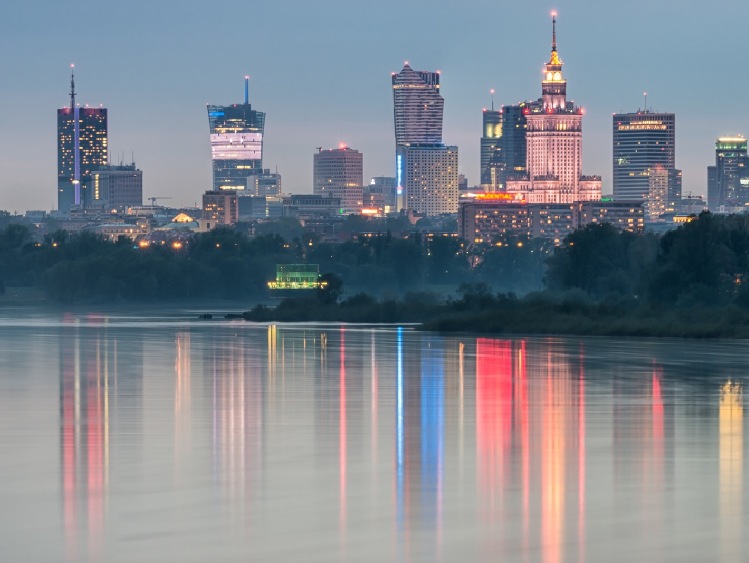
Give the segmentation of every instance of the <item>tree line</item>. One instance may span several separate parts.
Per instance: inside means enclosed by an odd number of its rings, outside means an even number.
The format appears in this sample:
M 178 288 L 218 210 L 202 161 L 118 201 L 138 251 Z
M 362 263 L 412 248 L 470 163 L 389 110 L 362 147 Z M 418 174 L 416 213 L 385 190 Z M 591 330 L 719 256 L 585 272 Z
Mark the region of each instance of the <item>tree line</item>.
M 629 308 L 646 304 L 651 307 L 749 306 L 749 215 L 722 216 L 705 213 L 663 235 L 622 232 L 607 224 L 590 224 L 567 236 L 559 247 L 551 249 L 545 241 L 510 237 L 488 247 L 470 248 L 456 237 L 438 235 L 431 238 L 415 233 L 405 238 L 393 236 L 387 231 L 338 244 L 318 243 L 309 238 L 268 233 L 250 237 L 235 229 L 221 228 L 194 236 L 179 250 L 167 245 L 151 245 L 143 249 L 125 237 L 114 243 L 89 232 L 70 234 L 62 230 L 37 241 L 28 226 L 10 223 L 0 230 L 0 291 L 6 286 L 31 286 L 43 289 L 50 300 L 67 303 L 78 301 L 139 301 L 205 299 L 262 299 L 268 296 L 266 283 L 275 277 L 277 263 L 318 263 L 321 272 L 339 277 L 348 297 L 362 292 L 379 299 L 392 299 L 412 292 L 454 293 L 457 287 L 483 287 L 490 295 L 576 292 L 590 302 L 627 303 Z

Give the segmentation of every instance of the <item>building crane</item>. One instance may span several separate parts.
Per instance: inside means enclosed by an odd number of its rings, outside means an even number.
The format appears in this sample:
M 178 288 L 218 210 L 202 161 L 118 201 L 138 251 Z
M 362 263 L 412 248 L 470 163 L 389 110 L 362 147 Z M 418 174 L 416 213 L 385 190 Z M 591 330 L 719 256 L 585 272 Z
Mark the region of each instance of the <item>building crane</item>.
M 158 196 L 156 197 L 150 197 L 146 199 L 151 202 L 151 206 L 154 207 L 156 206 L 156 200 L 173 199 L 170 197 L 164 197 Z

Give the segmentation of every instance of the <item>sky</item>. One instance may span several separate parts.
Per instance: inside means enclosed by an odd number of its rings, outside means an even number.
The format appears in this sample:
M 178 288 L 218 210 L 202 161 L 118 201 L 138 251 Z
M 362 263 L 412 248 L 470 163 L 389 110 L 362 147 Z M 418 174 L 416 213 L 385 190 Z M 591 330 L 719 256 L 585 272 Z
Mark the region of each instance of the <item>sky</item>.
M 676 163 L 683 171 L 684 193 L 706 194 L 706 167 L 714 162 L 714 139 L 724 134 L 749 134 L 749 69 L 746 36 L 749 2 L 738 0 L 525 1 L 487 0 L 315 0 L 154 0 L 100 1 L 68 0 L 3 0 L 0 6 L 0 101 L 5 109 L 0 115 L 0 209 L 19 211 L 56 208 L 56 109 L 69 104 L 69 65 L 74 62 L 79 103 L 109 108 L 109 139 L 113 163 L 134 159 L 144 175 L 144 197 L 170 197 L 161 203 L 176 206 L 194 206 L 212 183 L 206 104 L 233 104 L 243 100 L 243 76 L 250 74 L 250 100 L 255 109 L 266 112 L 264 167 L 280 171 L 286 193 L 311 193 L 312 156 L 318 146 L 333 148 L 343 141 L 364 154 L 364 176 L 394 175 L 394 132 L 390 73 L 399 71 L 405 59 L 417 70 L 441 70 L 441 93 L 445 99 L 444 142 L 459 146 L 459 168 L 471 184 L 478 184 L 482 108 L 490 106 L 490 89 L 494 88 L 497 106 L 540 97 L 541 67 L 549 58 L 552 10 L 558 11 L 558 46 L 568 84 L 568 97 L 586 109 L 583 124 L 583 173 L 603 175 L 603 193 L 611 193 L 612 157 L 611 114 L 643 108 L 643 91 L 647 91 L 649 108 L 676 113 Z

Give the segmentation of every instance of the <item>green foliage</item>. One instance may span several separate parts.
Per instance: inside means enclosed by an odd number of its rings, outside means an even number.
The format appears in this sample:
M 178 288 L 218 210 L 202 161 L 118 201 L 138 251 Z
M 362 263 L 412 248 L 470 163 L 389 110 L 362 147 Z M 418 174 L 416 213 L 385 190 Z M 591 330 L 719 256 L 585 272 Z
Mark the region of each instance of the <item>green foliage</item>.
M 476 270 L 479 280 L 491 286 L 494 290 L 522 294 L 542 289 L 542 282 L 546 268 L 545 261 L 548 256 L 547 242 L 538 239 L 513 238 L 504 240 L 501 246 L 495 246 L 484 253 Z
M 333 305 L 337 303 L 343 293 L 343 281 L 338 275 L 331 273 L 325 273 L 319 277 L 320 286 L 316 291 L 316 296 L 319 302 L 325 305 Z

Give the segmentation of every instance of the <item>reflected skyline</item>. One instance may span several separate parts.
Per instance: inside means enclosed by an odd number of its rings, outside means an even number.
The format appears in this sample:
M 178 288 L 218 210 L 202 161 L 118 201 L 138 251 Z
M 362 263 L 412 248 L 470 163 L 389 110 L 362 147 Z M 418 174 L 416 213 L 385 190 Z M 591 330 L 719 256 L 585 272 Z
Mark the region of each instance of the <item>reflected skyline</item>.
M 207 558 L 217 543 L 228 557 L 243 555 L 262 560 L 296 560 L 301 545 L 312 561 L 385 560 L 407 561 L 494 560 L 503 555 L 519 561 L 597 561 L 628 546 L 662 556 L 704 529 L 704 555 L 720 550 L 722 561 L 741 561 L 744 549 L 743 516 L 745 509 L 743 379 L 737 375 L 745 359 L 743 351 L 720 343 L 695 343 L 686 351 L 670 342 L 649 341 L 641 350 L 607 339 L 496 338 L 448 337 L 391 327 L 195 324 L 137 328 L 110 317 L 69 316 L 32 342 L 35 354 L 15 354 L 18 378 L 0 380 L 6 388 L 0 418 L 27 416 L 34 437 L 54 433 L 58 463 L 34 463 L 49 481 L 42 488 L 59 491 L 56 499 L 45 499 L 47 527 L 59 528 L 59 545 L 38 545 L 71 561 L 112 560 L 116 553 L 133 560 L 145 549 L 159 551 L 163 534 L 173 533 L 186 547 L 164 555 L 164 560 Z M 47 357 L 58 365 L 56 384 L 24 367 L 43 363 Z M 21 554 L 13 536 L 28 520 L 2 518 L 12 553 Z M 0 326 L 6 345 L 24 351 L 25 335 Z M 48 395 L 60 409 L 54 419 L 34 416 Z M 9 484 L 22 482 L 13 465 L 0 461 Z M 35 447 L 17 453 L 20 468 Z M 709 351 L 711 364 L 690 360 Z

